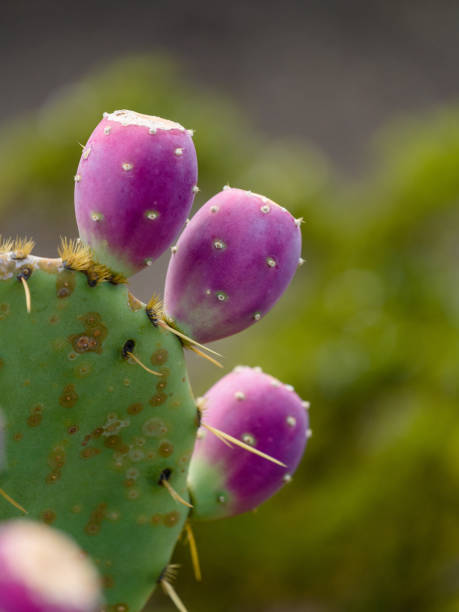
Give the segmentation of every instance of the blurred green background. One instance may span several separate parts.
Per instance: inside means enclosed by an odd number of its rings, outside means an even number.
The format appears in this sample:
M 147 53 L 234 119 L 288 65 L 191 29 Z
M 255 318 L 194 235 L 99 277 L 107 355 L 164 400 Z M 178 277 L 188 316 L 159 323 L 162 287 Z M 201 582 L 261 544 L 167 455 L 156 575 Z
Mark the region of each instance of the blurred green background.
M 58 235 L 76 236 L 72 202 L 73 177 L 83 145 L 103 112 L 125 107 L 170 118 L 196 130 L 200 191 L 195 204 L 199 207 L 226 183 L 263 193 L 303 218 L 304 263 L 284 298 L 260 324 L 213 346 L 224 353 L 225 373 L 238 363 L 257 365 L 289 384 L 311 403 L 310 417 L 313 434 L 303 461 L 291 484 L 256 512 L 224 521 L 195 525 L 204 576 L 202 585 L 194 582 L 187 548 L 179 542 L 174 560 L 183 565 L 175 586 L 191 612 L 215 612 L 454 611 L 459 609 L 459 107 L 452 106 L 390 122 L 378 134 L 366 171 L 353 180 L 339 177 L 323 155 L 297 140 L 267 138 L 254 129 L 245 113 L 227 99 L 186 79 L 173 63 L 164 58 L 144 56 L 118 61 L 57 92 L 40 108 L 4 123 L 0 132 L 0 219 L 2 234 L 34 233 L 40 255 L 55 255 Z M 166 258 L 133 280 L 134 291 L 143 299 L 162 289 Z M 189 360 L 195 394 L 201 394 L 222 375 L 205 361 Z M 158 591 L 147 610 L 172 611 L 172 603 Z

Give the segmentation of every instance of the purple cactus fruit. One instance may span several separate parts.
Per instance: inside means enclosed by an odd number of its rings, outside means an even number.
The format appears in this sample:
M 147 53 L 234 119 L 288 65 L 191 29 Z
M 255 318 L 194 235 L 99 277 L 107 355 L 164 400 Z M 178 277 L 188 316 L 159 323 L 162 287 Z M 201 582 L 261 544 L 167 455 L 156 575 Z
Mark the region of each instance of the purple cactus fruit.
M 190 132 L 177 123 L 156 117 L 125 110 L 121 110 L 105 115 L 91 135 L 83 151 L 75 178 L 75 212 L 81 239 L 92 247 L 99 262 L 126 276 L 132 275 L 151 263 L 163 253 L 175 239 L 184 223 L 191 208 L 196 190 L 197 172 L 197 158 Z
M 280 297 L 290 282 L 301 260 L 301 241 L 300 220 L 296 220 L 286 209 L 260 195 L 234 188 L 226 188 L 212 198 L 198 211 L 182 233 L 171 258 L 166 278 L 164 305 L 166 314 L 180 330 L 201 343 L 208 342 L 234 334 L 246 328 L 263 317 Z
M 25 520 L 14 520 L 0 524 L 0 611 L 5 612 L 94 612 L 100 608 L 101 600 L 98 574 L 79 548 L 63 533 L 43 524 Z
M 254 508 L 273 495 L 282 485 L 291 480 L 292 475 L 299 463 L 310 435 L 308 413 L 309 403 L 301 400 L 290 385 L 285 385 L 257 368 L 239 367 L 218 381 L 204 396 L 202 424 L 191 460 L 188 482 L 193 505 L 192 517 L 198 519 L 210 519 L 235 515 Z M 232 444 L 232 449 L 205 427 L 205 424 L 218 429 L 285 464 L 285 468 Z

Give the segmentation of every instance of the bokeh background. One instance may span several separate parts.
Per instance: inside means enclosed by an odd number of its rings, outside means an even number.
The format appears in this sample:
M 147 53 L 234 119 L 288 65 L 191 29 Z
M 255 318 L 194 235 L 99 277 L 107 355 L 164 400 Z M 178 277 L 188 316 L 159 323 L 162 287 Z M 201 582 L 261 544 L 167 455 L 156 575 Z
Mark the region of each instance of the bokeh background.
M 174 559 L 183 565 L 175 586 L 191 612 L 459 611 L 459 3 L 440 0 L 270 2 L 266 1 L 95 1 L 63 2 L 17 0 L 2 5 L 0 27 L 0 233 L 35 235 L 39 254 L 54 256 L 59 235 L 77 236 L 72 204 L 74 174 L 84 142 L 104 111 L 128 108 L 173 119 L 196 131 L 201 191 L 195 201 L 199 207 L 226 183 L 266 194 L 303 218 L 304 264 L 284 298 L 260 324 L 213 346 L 224 353 L 226 372 L 239 363 L 257 365 L 291 385 L 311 404 L 312 436 L 303 462 L 291 484 L 255 513 L 195 527 L 204 575 L 203 584 L 194 583 L 187 548 L 179 542 Z M 153 269 L 138 275 L 131 285 L 143 300 L 162 289 L 167 255 Z M 207 362 L 190 359 L 193 386 L 198 396 L 222 375 Z M 171 602 L 157 591 L 147 609 L 163 612 L 174 609 Z

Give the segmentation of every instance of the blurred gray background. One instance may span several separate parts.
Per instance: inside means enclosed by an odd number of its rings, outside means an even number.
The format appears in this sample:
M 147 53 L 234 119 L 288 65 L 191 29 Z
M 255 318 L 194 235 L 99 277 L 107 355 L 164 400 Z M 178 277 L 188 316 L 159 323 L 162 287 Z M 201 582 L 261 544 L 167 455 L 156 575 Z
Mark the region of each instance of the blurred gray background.
M 359 173 L 364 166 L 368 142 L 372 132 L 398 113 L 405 114 L 455 99 L 459 89 L 458 69 L 459 49 L 459 2 L 444 0 L 388 0 L 381 2 L 358 0 L 316 0 L 273 2 L 257 0 L 233 0 L 229 2 L 174 0 L 89 1 L 69 2 L 16 0 L 2 3 L 0 19 L 0 81 L 1 85 L 0 112 L 1 119 L 44 103 L 57 87 L 82 77 L 91 69 L 126 54 L 157 52 L 178 58 L 193 81 L 228 95 L 239 104 L 259 130 L 276 137 L 305 138 L 324 152 L 345 172 Z

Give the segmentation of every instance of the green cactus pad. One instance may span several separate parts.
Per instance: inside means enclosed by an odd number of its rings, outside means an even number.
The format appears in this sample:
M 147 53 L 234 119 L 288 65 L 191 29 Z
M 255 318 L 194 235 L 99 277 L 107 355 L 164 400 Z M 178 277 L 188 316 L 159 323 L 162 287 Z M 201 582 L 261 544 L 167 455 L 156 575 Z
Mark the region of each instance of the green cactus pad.
M 26 509 L 30 516 L 69 532 L 97 564 L 105 584 L 106 610 L 110 612 L 137 612 L 144 605 L 170 558 L 175 543 L 187 517 L 188 509 L 173 499 L 161 482 L 161 475 L 167 470 L 169 482 L 180 496 L 187 501 L 186 476 L 198 425 L 196 407 L 187 378 L 182 347 L 176 336 L 153 324 L 146 315 L 145 306 L 130 294 L 126 286 L 103 282 L 91 288 L 85 273 L 65 269 L 60 259 L 46 259 L 30 256 L 18 261 L 6 254 L 0 256 L 0 368 L 1 402 L 6 422 L 7 471 L 0 474 L 0 487 Z M 17 509 L 0 496 L 0 521 L 20 515 Z M 148 373 L 127 354 L 126 343 L 129 339 L 131 352 L 148 367 L 163 374 L 158 376 Z M 31 313 L 27 312 L 21 271 L 25 272 L 31 297 Z

